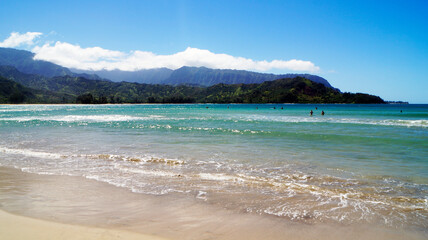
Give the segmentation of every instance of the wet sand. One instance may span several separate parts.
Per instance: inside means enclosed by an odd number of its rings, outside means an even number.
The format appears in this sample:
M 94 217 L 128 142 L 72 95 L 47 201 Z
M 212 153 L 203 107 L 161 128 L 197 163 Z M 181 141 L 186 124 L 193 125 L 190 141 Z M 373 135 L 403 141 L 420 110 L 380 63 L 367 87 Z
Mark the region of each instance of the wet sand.
M 171 194 L 164 196 L 157 196 L 135 193 L 126 189 L 93 180 L 69 176 L 40 175 L 25 173 L 15 169 L 0 167 L 0 209 L 10 213 L 27 217 L 20 217 L 5 213 L 0 213 L 0 239 L 30 239 L 20 234 L 28 234 L 33 239 L 46 239 L 50 236 L 57 239 L 69 236 L 73 239 L 124 239 L 154 239 L 154 237 L 161 237 L 173 239 L 318 239 L 428 239 L 426 233 L 407 230 L 362 225 L 318 224 L 308 224 L 292 221 L 282 218 L 241 212 L 216 205 L 211 205 L 197 198 L 184 197 L 180 194 Z

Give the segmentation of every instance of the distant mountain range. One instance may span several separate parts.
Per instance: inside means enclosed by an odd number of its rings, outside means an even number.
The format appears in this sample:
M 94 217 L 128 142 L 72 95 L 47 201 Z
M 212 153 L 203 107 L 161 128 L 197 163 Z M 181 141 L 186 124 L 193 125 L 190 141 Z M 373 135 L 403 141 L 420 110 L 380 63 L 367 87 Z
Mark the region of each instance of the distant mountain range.
M 34 53 L 27 51 L 23 50 L 19 50 L 11 48 L 0 48 L 0 66 L 12 66 L 19 70 L 20 72 L 30 74 L 36 74 L 47 77 L 62 76 L 69 76 L 84 77 L 90 79 L 101 79 L 99 76 L 82 73 L 80 74 L 74 73 L 67 68 L 58 65 L 50 62 L 38 60 L 33 60 Z
M 322 84 L 314 82 L 302 77 L 287 78 L 264 82 L 259 84 L 218 84 L 208 87 L 182 85 L 176 86 L 156 84 L 147 84 L 86 79 L 82 77 L 65 76 L 47 77 L 35 74 L 28 74 L 18 71 L 15 67 L 7 66 L 0 66 L 0 103 L 121 103 L 385 103 L 380 97 L 364 94 L 342 93 L 334 88 L 329 88 Z
M 71 70 L 76 73 L 94 75 L 117 82 L 122 81 L 142 83 L 152 84 L 179 85 L 183 84 L 195 86 L 212 86 L 220 83 L 229 84 L 238 84 L 242 83 L 246 84 L 261 83 L 266 81 L 270 81 L 283 78 L 293 78 L 298 76 L 303 77 L 312 81 L 323 84 L 327 87 L 333 88 L 326 79 L 315 75 L 307 74 L 283 74 L 279 75 L 253 72 L 241 70 L 217 69 L 212 69 L 204 67 L 189 67 L 185 66 L 175 70 L 163 68 L 134 71 L 135 72 L 117 70 L 109 71 L 104 70 L 100 71 L 89 71 L 74 69 Z
M 212 69 L 201 67 L 183 67 L 173 71 L 165 68 L 133 72 L 113 71 L 79 72 L 45 61 L 33 60 L 34 54 L 27 51 L 4 48 L 0 48 L 0 103 L 147 103 L 385 103 L 380 97 L 361 93 L 343 93 L 331 86 L 328 81 L 318 76 L 306 74 L 290 74 L 280 75 L 268 74 L 245 71 Z
M 47 77 L 64 76 L 82 77 L 95 80 L 110 80 L 116 82 L 122 82 L 120 81 L 153 84 L 161 84 L 177 86 L 183 84 L 193 86 L 212 86 L 220 83 L 229 84 L 238 84 L 242 83 L 247 84 L 259 83 L 284 78 L 293 78 L 299 76 L 324 85 L 327 87 L 332 88 L 329 82 L 325 79 L 316 75 L 306 74 L 283 74 L 279 75 L 239 70 L 212 69 L 204 67 L 184 67 L 174 70 L 166 68 L 151 69 L 135 71 L 124 71 L 116 70 L 108 71 L 106 70 L 96 71 L 73 69 L 69 69 L 47 61 L 33 60 L 34 53 L 28 51 L 9 48 L 0 48 L 0 65 L 13 66 L 21 72 L 29 74 L 36 74 Z

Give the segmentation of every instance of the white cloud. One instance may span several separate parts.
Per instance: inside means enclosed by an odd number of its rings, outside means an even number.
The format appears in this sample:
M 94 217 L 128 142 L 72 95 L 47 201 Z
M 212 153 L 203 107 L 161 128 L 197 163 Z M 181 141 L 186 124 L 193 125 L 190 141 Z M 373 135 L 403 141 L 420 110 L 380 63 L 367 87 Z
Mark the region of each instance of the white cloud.
M 39 32 L 29 32 L 22 34 L 21 34 L 17 32 L 12 32 L 9 38 L 6 39 L 2 42 L 0 42 L 0 47 L 15 47 L 19 46 L 23 44 L 32 45 L 34 44 L 33 40 L 43 34 Z
M 103 49 L 99 47 L 85 48 L 81 48 L 80 46 L 74 45 L 68 43 L 56 42 L 53 46 L 48 43 L 40 47 L 38 46 L 34 47 L 32 51 L 37 54 L 33 57 L 37 60 L 43 60 L 53 62 L 59 65 L 66 67 L 82 69 L 88 70 L 89 69 L 98 70 L 106 68 L 110 64 L 117 62 L 123 61 L 127 54 L 118 51 L 114 51 Z
M 87 70 L 112 70 L 117 69 L 127 71 L 134 71 L 144 69 L 159 68 L 164 67 L 172 69 L 176 69 L 185 66 L 193 66 L 198 67 L 202 66 L 210 68 L 223 69 L 253 70 L 256 71 L 267 71 L 271 69 L 311 72 L 316 72 L 321 69 L 310 61 L 298 60 L 294 59 L 286 61 L 282 60 L 264 61 L 256 61 L 251 59 L 240 57 L 235 57 L 230 55 L 213 53 L 208 50 L 193 48 L 189 47 L 184 51 L 169 55 L 158 55 L 151 52 L 141 51 L 133 51 L 129 53 L 104 49 L 99 47 L 83 48 L 79 46 L 63 42 L 57 42 L 54 44 L 46 44 L 41 47 L 37 46 L 32 50 L 36 54 L 34 59 L 49 61 L 66 67 Z

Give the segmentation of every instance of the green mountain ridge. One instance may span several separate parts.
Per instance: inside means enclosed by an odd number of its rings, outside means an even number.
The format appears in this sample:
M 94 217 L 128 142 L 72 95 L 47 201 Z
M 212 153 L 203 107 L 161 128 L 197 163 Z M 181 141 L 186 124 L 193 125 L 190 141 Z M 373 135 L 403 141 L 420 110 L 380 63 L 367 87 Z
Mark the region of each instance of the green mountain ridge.
M 185 66 L 171 72 L 170 76 L 160 83 L 171 85 L 175 85 L 188 84 L 206 86 L 212 86 L 220 83 L 227 84 L 241 84 L 239 83 L 247 84 L 262 83 L 266 81 L 272 81 L 277 79 L 286 78 L 303 77 L 315 82 L 321 83 L 327 87 L 333 88 L 327 80 L 319 76 L 308 74 L 282 74 L 278 75 L 274 74 L 253 72 L 243 70 L 221 69 L 214 69 L 203 67 L 189 67 Z
M 323 84 L 314 82 L 302 77 L 287 78 L 264 82 L 259 84 L 219 84 L 209 87 L 191 86 L 183 85 L 175 86 L 155 84 L 144 84 L 125 82 L 115 82 L 100 80 L 92 80 L 81 77 L 67 76 L 57 76 L 51 78 L 33 74 L 25 74 L 10 66 L 0 66 L 0 75 L 9 79 L 7 84 L 1 84 L 0 89 L 7 89 L 11 81 L 24 85 L 22 89 L 19 84 L 15 87 L 25 95 L 21 102 L 26 103 L 385 103 L 380 97 L 364 94 L 342 93 L 336 89 L 327 87 Z M 11 90 L 7 90 L 8 95 L 2 95 L 3 99 L 9 99 L 8 103 L 12 103 L 9 98 Z
M 183 67 L 173 70 L 166 68 L 149 69 L 136 71 L 105 70 L 95 71 L 72 69 L 72 71 L 77 73 L 95 75 L 117 82 L 123 81 L 132 82 L 152 84 L 179 85 L 206 86 L 212 86 L 220 83 L 229 84 L 237 84 L 242 83 L 246 84 L 261 83 L 265 81 L 270 81 L 282 78 L 292 78 L 300 76 L 316 82 L 321 83 L 328 87 L 333 88 L 326 79 L 315 75 L 307 74 L 282 74 L 278 75 L 274 74 L 253 72 L 243 70 L 221 69 L 214 69 L 203 67 L 193 67 L 183 66 Z
M 36 98 L 35 97 L 31 91 L 20 84 L 2 77 L 0 77 L 0 103 L 21 103 L 28 99 L 31 99 Z
M 60 94 L 53 92 L 44 90 L 28 88 L 19 83 L 0 76 L 0 104 L 8 104 L 31 103 L 69 103 L 75 101 L 73 96 L 66 94 Z

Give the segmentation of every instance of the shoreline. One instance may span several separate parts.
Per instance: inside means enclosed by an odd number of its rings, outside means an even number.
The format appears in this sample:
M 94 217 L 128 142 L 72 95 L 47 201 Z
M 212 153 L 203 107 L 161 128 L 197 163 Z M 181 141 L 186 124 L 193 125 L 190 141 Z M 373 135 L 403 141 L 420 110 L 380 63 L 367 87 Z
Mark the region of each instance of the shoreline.
M 426 233 L 416 233 L 408 230 L 362 225 L 306 224 L 275 217 L 267 217 L 262 215 L 230 211 L 218 206 L 213 206 L 206 203 L 172 194 L 168 196 L 153 196 L 137 193 L 99 181 L 70 176 L 40 175 L 32 173 L 26 173 L 16 169 L 0 167 L 0 239 L 96 239 L 102 237 L 101 239 L 219 239 L 229 240 L 246 239 L 388 239 L 426 239 Z M 8 222 L 7 226 L 1 223 Z

